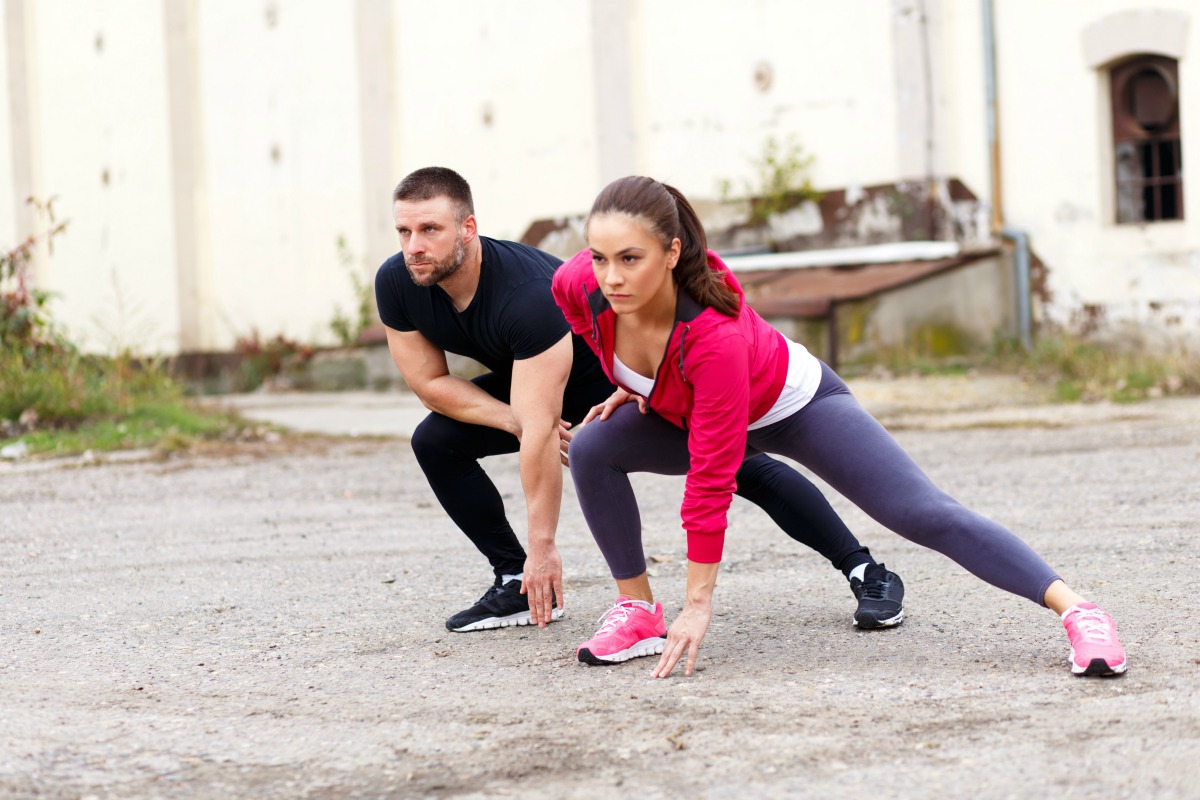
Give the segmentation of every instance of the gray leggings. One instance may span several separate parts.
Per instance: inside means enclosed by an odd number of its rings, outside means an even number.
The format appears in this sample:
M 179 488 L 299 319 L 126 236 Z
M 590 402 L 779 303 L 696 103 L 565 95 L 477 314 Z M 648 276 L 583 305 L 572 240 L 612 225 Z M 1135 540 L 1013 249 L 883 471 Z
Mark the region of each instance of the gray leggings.
M 817 394 L 804 408 L 785 420 L 748 433 L 747 456 L 765 452 L 783 455 L 803 464 L 876 521 L 909 540 L 942 553 L 979 578 L 1009 592 L 1042 604 L 1045 591 L 1059 576 L 1030 547 L 1006 528 L 968 509 L 935 486 L 883 427 L 860 406 L 841 379 L 825 364 Z M 688 464 L 687 433 L 652 413 L 643 416 L 632 402 L 617 409 L 606 421 L 587 424 L 574 436 L 570 448 L 570 470 L 582 511 L 615 579 L 633 578 L 646 571 L 641 535 L 640 515 L 628 473 L 687 474 Z

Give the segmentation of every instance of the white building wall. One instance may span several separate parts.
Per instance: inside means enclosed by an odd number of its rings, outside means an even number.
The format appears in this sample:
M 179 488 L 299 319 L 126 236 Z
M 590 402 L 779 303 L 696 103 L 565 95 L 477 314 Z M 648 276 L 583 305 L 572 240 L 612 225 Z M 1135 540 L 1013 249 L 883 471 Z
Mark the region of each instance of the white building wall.
M 1083 42 L 1084 28 L 1110 14 L 1147 9 L 1135 0 L 1047 3 L 1036 0 L 1007 0 L 997 3 L 997 47 L 1003 155 L 1004 206 L 1007 223 L 1029 232 L 1034 249 L 1048 268 L 1050 299 L 1044 310 L 1050 320 L 1068 324 L 1085 305 L 1101 307 L 1109 323 L 1181 329 L 1200 335 L 1200 168 L 1200 102 L 1200 6 L 1189 0 L 1162 0 L 1153 7 L 1179 11 L 1189 18 L 1187 51 L 1179 61 L 1186 220 L 1132 225 L 1114 223 L 1111 200 L 1112 176 L 1108 86 L 1103 74 L 1086 63 Z
M 162 67 L 163 25 L 159 6 L 136 0 L 110 0 L 104 3 L 49 2 L 28 4 L 34 36 L 29 52 L 35 60 L 37 119 L 33 120 L 40 200 L 56 197 L 55 209 L 60 219 L 69 219 L 67 232 L 55 242 L 53 257 L 41 262 L 38 284 L 57 293 L 54 310 L 75 340 L 87 347 L 114 350 L 128 347 L 153 351 L 172 350 L 177 336 L 175 281 L 169 209 L 164 202 L 168 192 L 166 90 Z
M 981 200 L 989 204 L 991 195 L 990 156 L 987 140 L 985 61 L 982 44 L 984 27 L 980 3 L 976 0 L 964 3 L 947 0 L 941 3 L 941 36 L 937 43 L 941 62 L 939 102 L 943 111 L 944 125 L 939 143 L 944 165 L 943 175 L 958 178 Z
M 0 57 L 0 187 L 4 188 L 0 191 L 0 248 L 6 251 L 18 242 L 16 205 L 17 201 L 15 185 L 13 142 L 12 101 L 10 84 L 11 76 L 7 57 Z M 7 14 L 0 12 L 0 46 L 4 47 L 3 54 L 7 56 L 9 31 Z
M 873 184 L 894 179 L 896 171 L 895 100 L 892 67 L 890 3 L 878 0 L 867 3 L 798 3 L 787 0 L 752 0 L 733 4 L 719 0 L 663 0 L 638 3 L 638 45 L 639 170 L 672 183 L 690 196 L 714 197 L 722 180 L 731 180 L 736 190 L 751 177 L 769 135 L 783 142 L 790 136 L 816 159 L 810 172 L 817 187 Z M 769 69 L 771 82 L 765 90 L 756 81 L 756 70 Z
M 218 348 L 256 332 L 265 339 L 280 334 L 306 342 L 329 340 L 334 304 L 352 308 L 352 283 L 338 262 L 337 240 L 344 236 L 351 253 L 361 254 L 365 235 L 362 203 L 358 104 L 353 9 L 351 3 L 246 3 L 239 0 L 208 0 L 199 4 L 201 84 L 211 239 L 212 288 Z
M 0 69 L 9 70 L 12 8 L 27 15 L 31 115 L 18 121 L 7 79 L 0 89 L 0 244 L 29 233 L 15 201 L 14 174 L 28 174 L 71 223 L 53 258 L 40 263 L 38 281 L 60 295 L 55 314 L 94 347 L 134 345 L 151 350 L 222 349 L 255 332 L 326 344 L 335 307 L 353 308 L 351 280 L 338 259 L 336 240 L 345 237 L 360 277 L 367 280 L 392 249 L 380 211 L 390 208 L 388 188 L 413 169 L 438 163 L 459 170 L 473 185 L 482 232 L 496 237 L 518 238 L 532 220 L 585 211 L 602 184 L 625 168 L 671 181 L 695 199 L 714 198 L 725 179 L 741 189 L 769 136 L 794 139 L 816 158 L 810 173 L 818 189 L 957 176 L 984 201 L 990 197 L 980 3 L 969 0 L 746 0 L 509 0 L 505 2 L 188 0 L 198 31 L 194 55 L 180 60 L 164 28 L 164 4 L 140 0 L 6 0 Z M 1180 72 L 1184 93 L 1185 222 L 1116 227 L 1111 221 L 1105 83 L 1084 57 L 1083 30 L 1106 15 L 1143 6 L 1136 0 L 1001 0 L 995 4 L 1004 213 L 1007 224 L 1026 230 L 1048 270 L 1050 319 L 1067 320 L 1084 305 L 1103 306 L 1111 319 L 1200 328 L 1200 109 L 1190 101 L 1200 86 L 1200 11 L 1191 0 L 1157 0 L 1154 6 L 1190 15 Z M 194 116 L 167 101 L 182 91 L 195 93 Z M 21 134 L 29 138 L 32 164 L 15 161 Z M 199 131 L 185 138 L 171 125 L 194 118 Z M 197 207 L 182 210 L 178 199 L 192 186 Z M 926 16 L 929 52 L 921 52 L 920 14 Z M 175 249 L 205 248 L 201 257 L 181 259 Z M 170 83 L 195 68 L 191 88 Z M 196 244 L 182 234 L 194 219 Z
M 453 168 L 471 183 L 481 233 L 498 238 L 519 238 L 532 220 L 586 210 L 596 190 L 597 151 L 590 3 L 586 0 L 523 0 L 519 3 L 432 3 L 415 0 L 401 0 L 396 9 L 400 135 L 400 160 L 394 183 L 416 168 L 435 165 Z M 390 206 L 390 195 L 380 200 Z

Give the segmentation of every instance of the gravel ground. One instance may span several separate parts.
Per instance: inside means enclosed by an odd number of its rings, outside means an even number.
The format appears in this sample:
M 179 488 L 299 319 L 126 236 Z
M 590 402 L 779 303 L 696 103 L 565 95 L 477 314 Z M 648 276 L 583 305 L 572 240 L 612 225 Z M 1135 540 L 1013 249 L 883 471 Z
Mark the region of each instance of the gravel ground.
M 1070 676 L 1065 635 L 1053 614 L 980 582 L 941 556 L 898 539 L 831 493 L 833 502 L 878 557 L 906 579 L 906 622 L 893 631 L 859 632 L 849 622 L 854 603 L 841 574 L 779 533 L 761 511 L 735 500 L 714 619 L 693 678 L 649 679 L 650 658 L 608 668 L 582 667 L 571 656 L 613 597 L 611 582 L 570 495 L 565 500 L 559 540 L 566 567 L 567 616 L 549 627 L 448 635 L 443 618 L 474 601 L 490 580 L 485 564 L 437 507 L 404 441 L 396 439 L 289 438 L 156 462 L 7 464 L 0 468 L 0 716 L 0 797 L 88 798 L 351 797 L 835 797 L 1198 797 L 1192 767 L 1200 753 L 1200 653 L 1192 595 L 1200 535 L 1200 399 L 1162 400 L 1131 406 L 1046 406 L 1026 401 L 985 409 L 986 382 L 960 381 L 939 406 L 864 382 L 855 388 L 938 483 L 965 502 L 1019 532 L 1078 589 L 1114 613 L 1131 658 L 1128 675 L 1107 681 Z M 679 610 L 684 582 L 683 541 L 676 518 L 682 479 L 638 476 L 655 584 L 670 619 Z M 515 459 L 496 458 L 487 467 L 523 520 Z

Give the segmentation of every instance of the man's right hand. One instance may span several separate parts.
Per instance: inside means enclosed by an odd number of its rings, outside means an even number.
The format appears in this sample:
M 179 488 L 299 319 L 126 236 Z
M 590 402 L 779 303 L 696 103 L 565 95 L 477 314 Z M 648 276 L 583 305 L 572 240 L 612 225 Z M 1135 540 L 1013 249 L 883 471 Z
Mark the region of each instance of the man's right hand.
M 571 429 L 573 424 L 566 420 L 560 420 L 558 427 L 558 432 L 560 444 L 560 460 L 563 466 L 569 467 L 569 449 L 574 433 Z
M 543 628 L 551 621 L 554 608 L 563 609 L 562 563 L 555 544 L 536 546 L 531 543 L 530 551 L 525 562 L 521 593 L 526 594 L 533 623 Z

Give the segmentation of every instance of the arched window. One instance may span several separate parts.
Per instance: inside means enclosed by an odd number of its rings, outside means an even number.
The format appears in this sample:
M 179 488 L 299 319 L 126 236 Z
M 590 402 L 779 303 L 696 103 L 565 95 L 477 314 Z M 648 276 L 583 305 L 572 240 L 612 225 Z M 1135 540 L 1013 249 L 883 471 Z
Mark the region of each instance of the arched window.
M 1115 164 L 1116 218 L 1117 223 L 1137 223 L 1183 219 L 1182 157 L 1179 112 L 1180 95 L 1177 60 L 1162 56 L 1140 55 L 1122 62 L 1110 69 L 1112 120 Z

